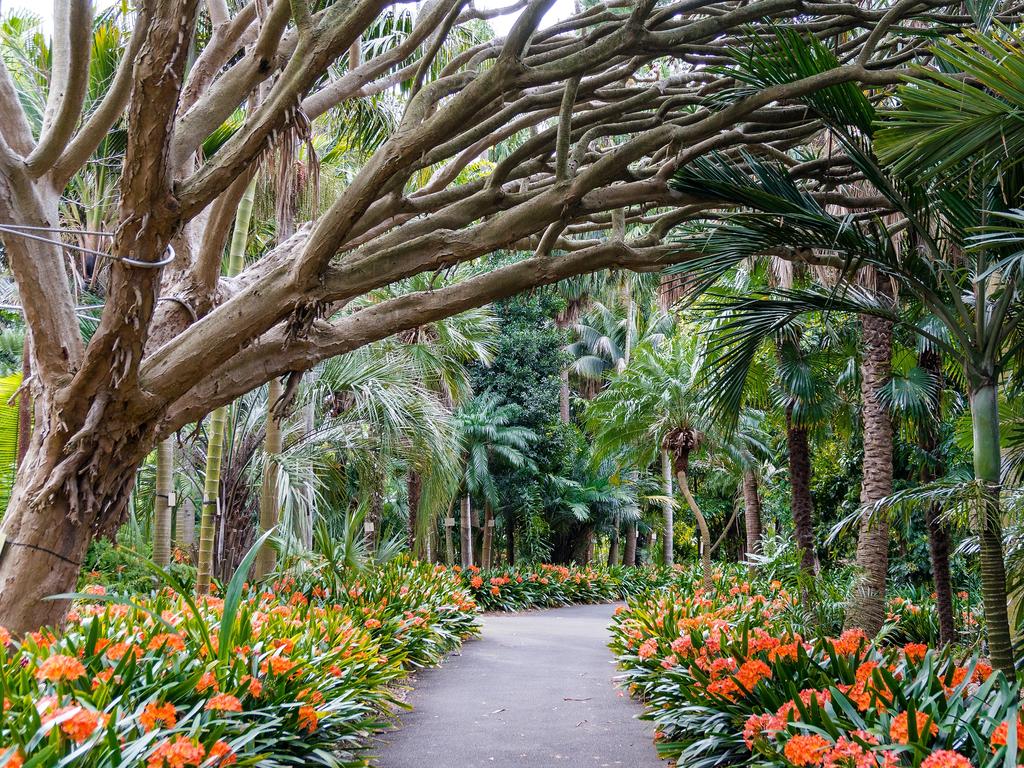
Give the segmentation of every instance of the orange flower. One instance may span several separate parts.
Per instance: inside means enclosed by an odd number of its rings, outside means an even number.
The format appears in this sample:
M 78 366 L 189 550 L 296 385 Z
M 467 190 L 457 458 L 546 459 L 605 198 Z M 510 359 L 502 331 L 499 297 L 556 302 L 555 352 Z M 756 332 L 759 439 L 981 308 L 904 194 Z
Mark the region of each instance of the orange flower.
M 364 626 L 370 630 L 379 628 L 381 626 L 381 622 L 374 618 L 370 618 L 365 621 Z
M 741 665 L 735 676 L 739 682 L 747 691 L 752 691 L 760 680 L 771 678 L 772 674 L 771 668 L 763 662 L 757 659 L 748 661 Z
M 483 585 L 483 580 L 480 576 L 476 576 L 471 579 L 470 584 L 472 588 L 477 589 L 481 588 Z
M 837 655 L 854 655 L 867 641 L 867 637 L 863 630 L 857 629 L 853 629 L 843 632 L 839 638 L 831 641 L 834 650 Z
M 162 724 L 164 728 L 173 728 L 176 724 L 176 711 L 175 706 L 171 703 L 158 704 L 157 702 L 150 702 L 144 709 L 139 719 L 144 731 L 148 732 L 154 729 L 158 723 Z
M 823 768 L 876 768 L 877 764 L 876 758 L 873 752 L 868 750 L 857 741 L 841 736 L 825 757 L 823 763 Z
M 202 693 L 210 689 L 215 691 L 219 691 L 219 684 L 215 676 L 212 672 L 205 672 L 197 683 L 196 688 L 197 692 Z
M 758 715 L 752 715 L 746 720 L 743 732 L 743 738 L 748 748 L 752 750 L 755 742 L 763 735 L 767 734 L 771 735 L 783 729 L 783 724 L 776 716 L 769 713 Z
M 299 728 L 313 734 L 317 727 L 319 719 L 319 715 L 313 706 L 305 705 L 299 708 L 298 717 L 298 722 Z
M 142 649 L 127 642 L 118 642 L 108 647 L 105 654 L 106 658 L 112 661 L 117 662 L 121 660 L 127 653 L 132 652 L 138 659 L 142 654 Z
M 227 743 L 222 740 L 218 740 L 211 747 L 207 756 L 214 764 L 222 766 L 228 766 L 238 762 L 234 752 Z
M 964 755 L 952 750 L 936 750 L 921 762 L 921 768 L 973 768 L 971 763 Z
M 821 765 L 826 754 L 829 750 L 831 745 L 827 740 L 816 734 L 808 735 L 795 735 L 788 740 L 783 750 L 786 757 L 793 765 L 801 767 Z
M 263 661 L 260 668 L 262 673 L 266 674 L 269 671 L 274 674 L 286 674 L 292 670 L 298 664 L 294 661 L 280 656 L 274 656 Z
M 649 638 L 639 647 L 638 654 L 639 658 L 643 660 L 649 659 L 656 655 L 658 648 L 657 638 Z
M 242 708 L 240 700 L 236 697 L 230 694 L 218 694 L 209 700 L 204 708 L 209 711 L 218 711 L 241 712 Z
M 164 633 L 155 635 L 150 641 L 147 647 L 148 650 L 159 650 L 163 649 L 179 651 L 180 652 L 185 650 L 185 644 L 184 639 L 181 635 L 174 633 Z
M 913 663 L 921 661 L 928 651 L 928 645 L 917 643 L 907 643 L 903 649 L 904 653 L 907 660 Z
M 62 680 L 75 680 L 86 674 L 85 668 L 77 658 L 67 655 L 56 655 L 45 659 L 36 672 L 36 678 L 40 680 L 47 680 L 51 682 L 58 682 Z
M 500 589 L 498 586 L 495 586 L 491 587 L 490 592 L 493 596 L 499 596 L 500 594 Z
M 902 744 L 908 744 L 910 740 L 908 720 L 908 713 L 904 710 L 895 716 L 890 726 L 890 737 L 895 741 Z M 918 741 L 924 741 L 923 737 L 928 733 L 933 736 L 938 733 L 938 727 L 926 713 L 916 711 L 915 716 L 916 732 Z
M 997 752 L 1000 746 L 1007 746 L 1008 730 L 1008 721 L 1002 721 L 993 732 L 990 740 L 992 752 Z M 1016 743 L 1018 752 L 1024 748 L 1024 725 L 1018 715 L 1016 729 Z
M 24 762 L 24 758 L 20 751 L 14 751 L 4 764 L 2 768 L 22 768 Z M 2 755 L 14 747 L 0 747 L 0 755 Z
M 5 647 L 10 644 L 11 640 L 11 633 L 7 629 L 0 625 L 0 648 Z
M 164 740 L 157 746 L 147 761 L 148 768 L 184 768 L 188 766 L 198 766 L 204 761 L 205 751 L 202 746 L 183 736 L 178 736 L 173 740 Z
M 64 708 L 56 711 L 52 717 L 56 717 L 74 711 L 72 715 L 61 723 L 60 727 L 62 731 L 77 743 L 82 743 L 92 736 L 98 727 L 104 727 L 109 719 L 107 715 L 76 706 Z

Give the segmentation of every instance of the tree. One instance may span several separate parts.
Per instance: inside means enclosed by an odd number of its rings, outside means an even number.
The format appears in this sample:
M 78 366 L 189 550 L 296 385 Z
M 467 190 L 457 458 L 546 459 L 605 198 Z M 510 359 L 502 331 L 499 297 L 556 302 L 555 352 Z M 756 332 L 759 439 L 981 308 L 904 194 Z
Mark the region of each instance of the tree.
M 1014 654 L 1010 635 L 1000 507 L 1001 463 L 998 410 L 999 380 L 1021 346 L 1018 317 L 1022 307 L 1017 268 L 1022 240 L 1019 214 L 1011 210 L 1019 184 L 1008 182 L 1018 167 L 1015 163 L 1002 170 L 992 159 L 1006 140 L 997 127 L 977 133 L 978 108 L 1006 116 L 1015 97 L 1007 72 L 1020 61 L 1020 52 L 1006 40 L 974 34 L 965 39 L 938 43 L 932 50 L 943 62 L 969 75 L 963 80 L 936 74 L 898 88 L 900 108 L 888 115 L 880 130 L 873 127 L 873 108 L 861 90 L 834 86 L 827 98 L 810 97 L 808 103 L 826 120 L 848 159 L 868 181 L 878 198 L 870 204 L 890 211 L 900 226 L 830 214 L 786 169 L 749 159 L 743 170 L 719 157 L 688 171 L 689 180 L 680 179 L 680 191 L 713 188 L 720 199 L 750 209 L 709 223 L 702 237 L 708 268 L 715 272 L 757 253 L 783 251 L 795 260 L 834 267 L 846 278 L 838 291 L 793 293 L 746 307 L 744 319 L 751 331 L 737 349 L 747 349 L 756 337 L 808 309 L 827 308 L 872 315 L 906 325 L 906 319 L 850 282 L 853 269 L 869 267 L 897 282 L 899 288 L 937 318 L 945 332 L 942 336 L 916 324 L 910 326 L 951 358 L 961 359 L 971 402 L 980 566 L 992 664 L 1009 675 L 1014 672 Z M 752 82 L 805 76 L 807 66 L 827 69 L 829 53 L 792 34 L 779 36 L 787 50 L 814 53 L 802 59 L 799 76 L 794 71 L 795 57 L 764 58 L 745 77 Z M 990 235 L 972 241 L 967 233 L 982 226 Z M 858 200 L 848 200 L 845 208 L 858 210 Z M 1000 65 L 992 66 L 991 54 L 998 53 Z M 997 95 L 980 92 L 979 82 Z M 920 173 L 917 163 L 926 164 L 927 173 Z M 972 108 L 961 114 L 962 103 Z M 913 168 L 913 177 L 901 173 Z
M 480 562 L 483 568 L 490 567 L 491 563 L 495 518 L 494 510 L 498 500 L 494 477 L 495 463 L 500 462 L 512 467 L 521 467 L 531 463 L 525 452 L 538 437 L 531 429 L 511 423 L 514 409 L 506 404 L 501 404 L 494 393 L 485 392 L 467 403 L 456 415 L 464 470 L 461 528 L 463 568 L 473 564 L 471 499 L 475 497 L 483 502 L 484 508 Z
M 71 589 L 90 539 L 121 523 L 137 466 L 161 439 L 266 382 L 399 332 L 566 277 L 613 266 L 641 270 L 662 267 L 670 256 L 660 239 L 678 219 L 678 210 L 648 210 L 669 203 L 699 203 L 669 189 L 666 181 L 689 156 L 676 148 L 747 142 L 760 128 L 729 133 L 730 125 L 774 126 L 786 100 L 837 82 L 895 83 L 906 57 L 879 43 L 901 18 L 939 6 L 931 0 L 869 10 L 840 6 L 819 17 L 798 0 L 762 0 L 669 13 L 653 0 L 642 0 L 626 9 L 584 10 L 574 20 L 536 30 L 552 0 L 528 0 L 507 38 L 482 41 L 439 67 L 437 43 L 491 14 L 455 0 L 435 0 L 422 5 L 411 27 L 339 69 L 353 43 L 379 26 L 386 0 L 317 5 L 283 2 L 230 6 L 222 0 L 205 2 L 210 34 L 202 48 L 194 44 L 200 0 L 177 0 L 141 7 L 113 78 L 99 102 L 86 105 L 93 10 L 89 0 L 73 0 L 56 8 L 49 89 L 37 131 L 27 118 L 9 65 L 0 72 L 0 225 L 30 332 L 37 424 L 3 524 L 4 548 L 0 556 L 0 621 L 18 632 L 59 620 L 67 604 L 42 599 Z M 259 157 L 292 130 L 302 134 L 329 111 L 404 83 L 410 96 L 396 128 L 317 218 L 229 281 L 218 269 L 234 212 Z M 47 229 L 61 225 L 60 202 L 72 179 L 122 118 L 125 128 L 118 196 L 103 258 L 110 263 L 98 326 L 87 342 L 80 332 L 62 244 Z M 756 28 L 766 19 L 788 21 L 796 30 L 862 40 L 858 60 L 691 112 L 694 97 L 709 85 L 682 73 L 733 53 L 736 30 Z M 534 253 L 465 282 L 402 296 L 356 313 L 342 311 L 354 298 L 407 277 L 470 261 L 510 246 Z M 487 172 L 468 179 L 461 173 L 491 146 L 537 129 Z M 625 239 L 588 240 L 585 233 L 610 227 L 610 211 L 650 227 Z M 787 132 L 752 140 L 778 150 L 818 131 L 811 118 L 799 118 Z M 229 136 L 211 154 L 199 151 L 216 132 Z M 229 132 L 220 130 L 246 101 L 250 105 Z M 406 194 L 411 177 L 430 174 L 426 184 Z M 598 146 L 603 137 L 614 137 L 614 150 Z M 670 54 L 674 75 L 660 74 Z

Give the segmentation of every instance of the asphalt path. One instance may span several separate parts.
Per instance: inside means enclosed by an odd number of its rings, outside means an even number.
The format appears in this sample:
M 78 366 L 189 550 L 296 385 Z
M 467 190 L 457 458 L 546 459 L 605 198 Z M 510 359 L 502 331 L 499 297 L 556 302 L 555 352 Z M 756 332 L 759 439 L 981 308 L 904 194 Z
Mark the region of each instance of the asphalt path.
M 372 763 L 379 768 L 475 768 L 484 766 L 510 768 L 602 768 L 606 766 L 627 766 L 631 768 L 667 768 L 655 755 L 652 724 L 636 719 L 641 707 L 614 686 L 616 671 L 608 646 L 608 628 L 614 605 L 589 605 L 509 615 L 486 615 L 481 638 L 467 643 L 439 668 L 418 673 L 409 701 L 414 709 L 401 715 L 401 727 L 385 735 L 372 751 Z

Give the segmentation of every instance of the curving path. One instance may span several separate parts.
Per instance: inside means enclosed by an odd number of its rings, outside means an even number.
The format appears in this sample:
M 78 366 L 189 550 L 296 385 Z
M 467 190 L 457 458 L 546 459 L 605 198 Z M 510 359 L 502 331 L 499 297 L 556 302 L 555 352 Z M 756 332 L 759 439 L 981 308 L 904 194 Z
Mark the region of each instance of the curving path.
M 508 768 L 599 768 L 622 765 L 631 768 L 666 768 L 655 756 L 652 726 L 635 718 L 641 708 L 612 685 L 615 671 L 612 655 L 606 646 L 613 605 L 580 606 L 512 615 L 489 615 L 484 618 L 481 639 L 469 642 L 441 668 L 420 672 L 409 701 L 415 709 L 402 715 L 402 727 L 384 736 L 372 764 L 381 768 L 476 768 L 481 765 Z

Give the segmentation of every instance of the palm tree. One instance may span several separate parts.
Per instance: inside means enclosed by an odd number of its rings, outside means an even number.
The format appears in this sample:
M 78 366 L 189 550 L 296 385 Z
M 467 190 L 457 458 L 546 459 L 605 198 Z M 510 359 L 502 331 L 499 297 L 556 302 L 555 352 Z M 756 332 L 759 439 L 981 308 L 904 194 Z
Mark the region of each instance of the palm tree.
M 1019 163 L 1000 162 L 1006 147 L 1020 146 L 1024 135 L 1016 120 L 1019 96 L 1013 84 L 1024 58 L 1016 42 L 975 34 L 963 40 L 938 43 L 933 52 L 947 66 L 968 75 L 961 79 L 935 73 L 901 86 L 897 94 L 901 104 L 877 130 L 878 158 L 874 153 L 873 108 L 857 86 L 833 86 L 806 100 L 825 122 L 843 150 L 900 221 L 894 228 L 881 220 L 832 215 L 784 169 L 745 157 L 745 169 L 724 158 L 703 159 L 687 168 L 676 181 L 679 190 L 713 189 L 722 202 L 748 209 L 707 223 L 698 240 L 707 253 L 702 266 L 715 272 L 757 253 L 784 251 L 838 268 L 845 278 L 835 292 L 792 292 L 745 309 L 749 339 L 804 310 L 826 308 L 879 316 L 906 326 L 905 318 L 852 283 L 853 270 L 869 266 L 899 284 L 900 292 L 940 319 L 947 337 L 916 329 L 945 354 L 962 362 L 971 404 L 979 547 L 990 653 L 994 666 L 1011 675 L 1015 665 L 1010 633 L 1000 507 L 1001 467 L 998 409 L 1000 379 L 1022 346 L 1020 277 L 1024 216 L 1014 211 Z M 829 50 L 794 33 L 780 33 L 774 56 L 753 55 L 737 75 L 753 84 L 797 77 L 832 66 L 836 60 Z M 967 236 L 983 227 L 982 237 Z
M 499 500 L 494 477 L 495 461 L 512 468 L 521 468 L 532 463 L 525 453 L 538 438 L 531 429 L 513 424 L 514 409 L 509 405 L 502 405 L 494 393 L 485 392 L 465 404 L 456 414 L 464 469 L 461 526 L 462 564 L 466 568 L 473 564 L 472 509 L 472 497 L 480 499 L 484 505 L 481 563 L 482 567 L 489 567 L 492 557 L 494 510 Z
M 621 462 L 644 469 L 659 461 L 663 479 L 671 481 L 673 472 L 680 491 L 700 530 L 702 564 L 709 579 L 712 547 L 710 528 L 688 485 L 691 456 L 703 447 L 720 446 L 730 440 L 707 415 L 705 394 L 699 385 L 699 350 L 692 340 L 676 337 L 658 346 L 641 344 L 630 363 L 589 406 L 587 413 L 587 423 L 594 435 L 594 453 L 597 458 L 617 457 Z M 667 566 L 673 563 L 674 504 L 664 504 L 664 561 Z
M 211 413 L 208 434 L 208 445 L 200 529 L 200 543 L 197 567 L 196 588 L 197 594 L 203 595 L 208 593 L 213 569 L 213 557 L 216 521 L 220 494 L 221 466 L 224 451 L 225 425 L 228 418 L 228 406 L 222 406 Z M 225 271 L 229 277 L 238 274 L 243 267 L 256 187 L 255 176 L 250 182 L 241 200 L 236 217 Z

